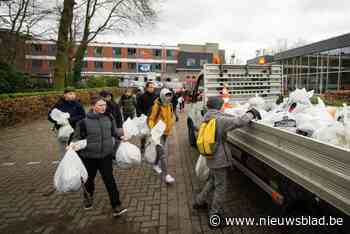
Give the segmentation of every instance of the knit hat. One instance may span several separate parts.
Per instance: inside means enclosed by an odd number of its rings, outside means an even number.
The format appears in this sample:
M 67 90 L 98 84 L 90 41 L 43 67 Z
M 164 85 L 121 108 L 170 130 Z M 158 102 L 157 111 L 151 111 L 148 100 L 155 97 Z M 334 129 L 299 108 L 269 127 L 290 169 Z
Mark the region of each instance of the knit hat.
M 106 98 L 107 96 L 111 96 L 111 93 L 105 90 L 102 90 L 99 94 L 100 96 Z
M 209 109 L 213 109 L 220 110 L 222 107 L 224 102 L 221 97 L 209 97 L 207 103 L 207 108 Z
M 75 88 L 73 87 L 68 86 L 68 88 L 67 86 L 64 90 L 64 94 L 71 92 L 75 92 Z

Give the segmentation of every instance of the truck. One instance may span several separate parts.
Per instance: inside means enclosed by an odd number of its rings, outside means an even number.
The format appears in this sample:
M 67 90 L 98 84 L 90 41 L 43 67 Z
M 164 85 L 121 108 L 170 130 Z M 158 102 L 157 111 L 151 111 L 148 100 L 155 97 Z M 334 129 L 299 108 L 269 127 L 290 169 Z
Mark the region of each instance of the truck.
M 350 202 L 350 150 L 322 142 L 278 128 L 272 127 L 254 120 L 250 126 L 228 132 L 226 140 L 230 143 L 234 166 L 246 175 L 264 191 L 269 194 L 275 203 L 281 206 L 287 215 L 304 209 L 317 214 L 324 212 L 347 220 L 347 228 L 349 228 Z M 228 65 L 206 64 L 198 77 L 192 95 L 187 122 L 189 143 L 195 147 L 197 130 L 202 120 L 206 101 L 211 96 L 221 96 L 224 85 L 228 88 L 231 102 L 246 102 L 249 98 L 258 95 L 273 103 L 282 94 L 283 86 L 283 68 L 279 65 Z

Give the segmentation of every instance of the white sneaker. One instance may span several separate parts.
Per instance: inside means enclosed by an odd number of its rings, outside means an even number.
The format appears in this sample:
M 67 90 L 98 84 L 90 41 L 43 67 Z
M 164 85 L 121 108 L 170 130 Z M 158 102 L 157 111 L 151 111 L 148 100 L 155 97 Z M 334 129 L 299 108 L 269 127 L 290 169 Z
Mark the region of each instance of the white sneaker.
M 161 168 L 157 165 L 154 165 L 153 168 L 153 170 L 159 174 L 163 173 L 162 172 Z
M 166 183 L 171 184 L 175 182 L 175 180 L 172 176 L 168 174 L 167 176 L 166 174 L 165 181 Z

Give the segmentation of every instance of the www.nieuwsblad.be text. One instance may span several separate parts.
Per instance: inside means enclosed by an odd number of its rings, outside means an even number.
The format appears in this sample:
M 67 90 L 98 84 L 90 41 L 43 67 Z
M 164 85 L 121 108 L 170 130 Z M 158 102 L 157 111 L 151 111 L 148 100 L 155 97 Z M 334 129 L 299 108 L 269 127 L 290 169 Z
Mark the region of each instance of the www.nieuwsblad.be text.
M 268 217 L 255 218 L 249 217 L 221 217 L 217 215 L 212 215 L 209 219 L 209 223 L 211 227 L 228 226 L 343 226 L 343 219 L 341 218 L 333 217 L 329 216 L 319 217 L 318 218 L 309 216 L 291 217 L 272 217 L 268 216 Z

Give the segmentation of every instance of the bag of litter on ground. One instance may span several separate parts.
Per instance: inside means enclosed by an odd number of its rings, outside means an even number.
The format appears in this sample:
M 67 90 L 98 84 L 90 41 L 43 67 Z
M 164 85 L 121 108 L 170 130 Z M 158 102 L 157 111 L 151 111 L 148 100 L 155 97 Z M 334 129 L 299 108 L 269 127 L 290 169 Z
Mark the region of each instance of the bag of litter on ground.
M 137 126 L 137 121 L 136 123 L 135 118 L 133 119 L 128 118 L 123 124 L 124 138 L 125 140 L 129 140 L 130 139 L 134 136 L 137 136 L 139 134 L 139 130 Z
M 77 154 L 73 149 L 68 149 L 64 157 L 59 164 L 56 170 L 54 177 L 54 185 L 57 191 L 62 192 L 74 192 L 79 191 L 82 185 L 82 180 L 84 184 L 88 178 L 88 174 L 86 168 Z
M 148 139 L 147 143 L 146 141 L 144 157 L 147 162 L 151 164 L 154 164 L 156 160 L 156 154 L 157 156 L 156 149 L 156 144 L 152 139 Z
M 138 165 L 141 163 L 141 153 L 139 148 L 135 145 L 128 142 L 122 142 L 119 146 L 117 151 L 116 154 L 116 163 L 119 167 L 124 168 L 128 168 L 133 166 Z
M 209 168 L 207 167 L 206 158 L 201 155 L 200 155 L 196 163 L 195 170 L 196 175 L 199 179 L 199 180 L 203 181 L 207 180 L 207 179 L 209 175 Z

